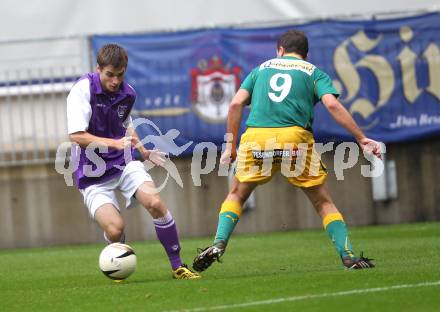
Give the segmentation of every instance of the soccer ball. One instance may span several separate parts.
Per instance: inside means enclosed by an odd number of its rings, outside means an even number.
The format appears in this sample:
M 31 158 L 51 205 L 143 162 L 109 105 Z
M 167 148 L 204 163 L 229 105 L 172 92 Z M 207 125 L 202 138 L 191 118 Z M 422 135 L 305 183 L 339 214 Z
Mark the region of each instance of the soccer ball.
M 108 277 L 114 280 L 123 280 L 129 277 L 135 270 L 137 261 L 135 252 L 134 252 L 133 248 L 128 245 L 120 243 L 112 243 L 104 248 L 100 254 L 99 259 L 99 266 L 102 272 Z

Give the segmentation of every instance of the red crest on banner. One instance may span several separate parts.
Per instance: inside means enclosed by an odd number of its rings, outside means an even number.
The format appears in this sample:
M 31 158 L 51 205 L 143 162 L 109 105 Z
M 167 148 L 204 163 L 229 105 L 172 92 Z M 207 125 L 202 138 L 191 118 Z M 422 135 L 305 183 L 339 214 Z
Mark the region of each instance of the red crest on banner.
M 224 122 L 227 117 L 229 104 L 238 89 L 240 85 L 240 77 L 241 69 L 237 66 L 233 67 L 224 65 L 221 59 L 217 56 L 213 56 L 209 62 L 203 59 L 199 61 L 198 67 L 191 70 L 192 85 L 191 96 L 194 111 L 202 118 L 209 122 Z

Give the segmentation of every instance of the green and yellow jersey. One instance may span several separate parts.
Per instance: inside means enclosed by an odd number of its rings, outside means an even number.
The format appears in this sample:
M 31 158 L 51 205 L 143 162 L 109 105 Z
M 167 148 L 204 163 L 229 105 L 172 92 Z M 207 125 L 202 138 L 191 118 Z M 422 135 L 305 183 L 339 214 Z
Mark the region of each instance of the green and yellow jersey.
M 254 69 L 245 79 L 240 88 L 248 91 L 251 96 L 251 111 L 246 123 L 247 127 L 255 127 L 262 128 L 299 126 L 311 131 L 314 115 L 314 106 L 321 98 L 324 94 L 330 94 L 339 95 L 333 85 L 329 76 L 312 64 L 298 58 L 291 56 L 285 56 L 269 60 Z

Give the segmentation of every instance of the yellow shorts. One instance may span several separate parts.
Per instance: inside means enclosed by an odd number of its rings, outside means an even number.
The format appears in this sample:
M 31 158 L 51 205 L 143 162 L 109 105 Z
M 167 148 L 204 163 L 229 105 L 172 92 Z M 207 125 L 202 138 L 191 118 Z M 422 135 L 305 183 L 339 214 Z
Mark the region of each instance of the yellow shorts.
M 295 126 L 290 127 L 276 128 L 248 128 L 241 137 L 237 160 L 237 165 L 235 175 L 240 182 L 256 182 L 260 184 L 268 182 L 277 171 L 281 171 L 291 184 L 301 187 L 309 187 L 323 184 L 327 175 L 326 169 L 314 147 L 315 142 L 312 133 L 301 127 Z

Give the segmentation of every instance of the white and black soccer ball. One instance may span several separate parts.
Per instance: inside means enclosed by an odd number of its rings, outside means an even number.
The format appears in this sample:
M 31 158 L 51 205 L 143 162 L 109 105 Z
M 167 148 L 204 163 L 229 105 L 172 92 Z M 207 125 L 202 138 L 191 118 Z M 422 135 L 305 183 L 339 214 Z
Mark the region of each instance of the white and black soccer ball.
M 102 272 L 108 277 L 114 280 L 122 280 L 127 278 L 135 271 L 137 262 L 136 255 L 133 248 L 128 245 L 120 243 L 112 243 L 104 248 L 101 253 L 99 257 L 99 266 Z

